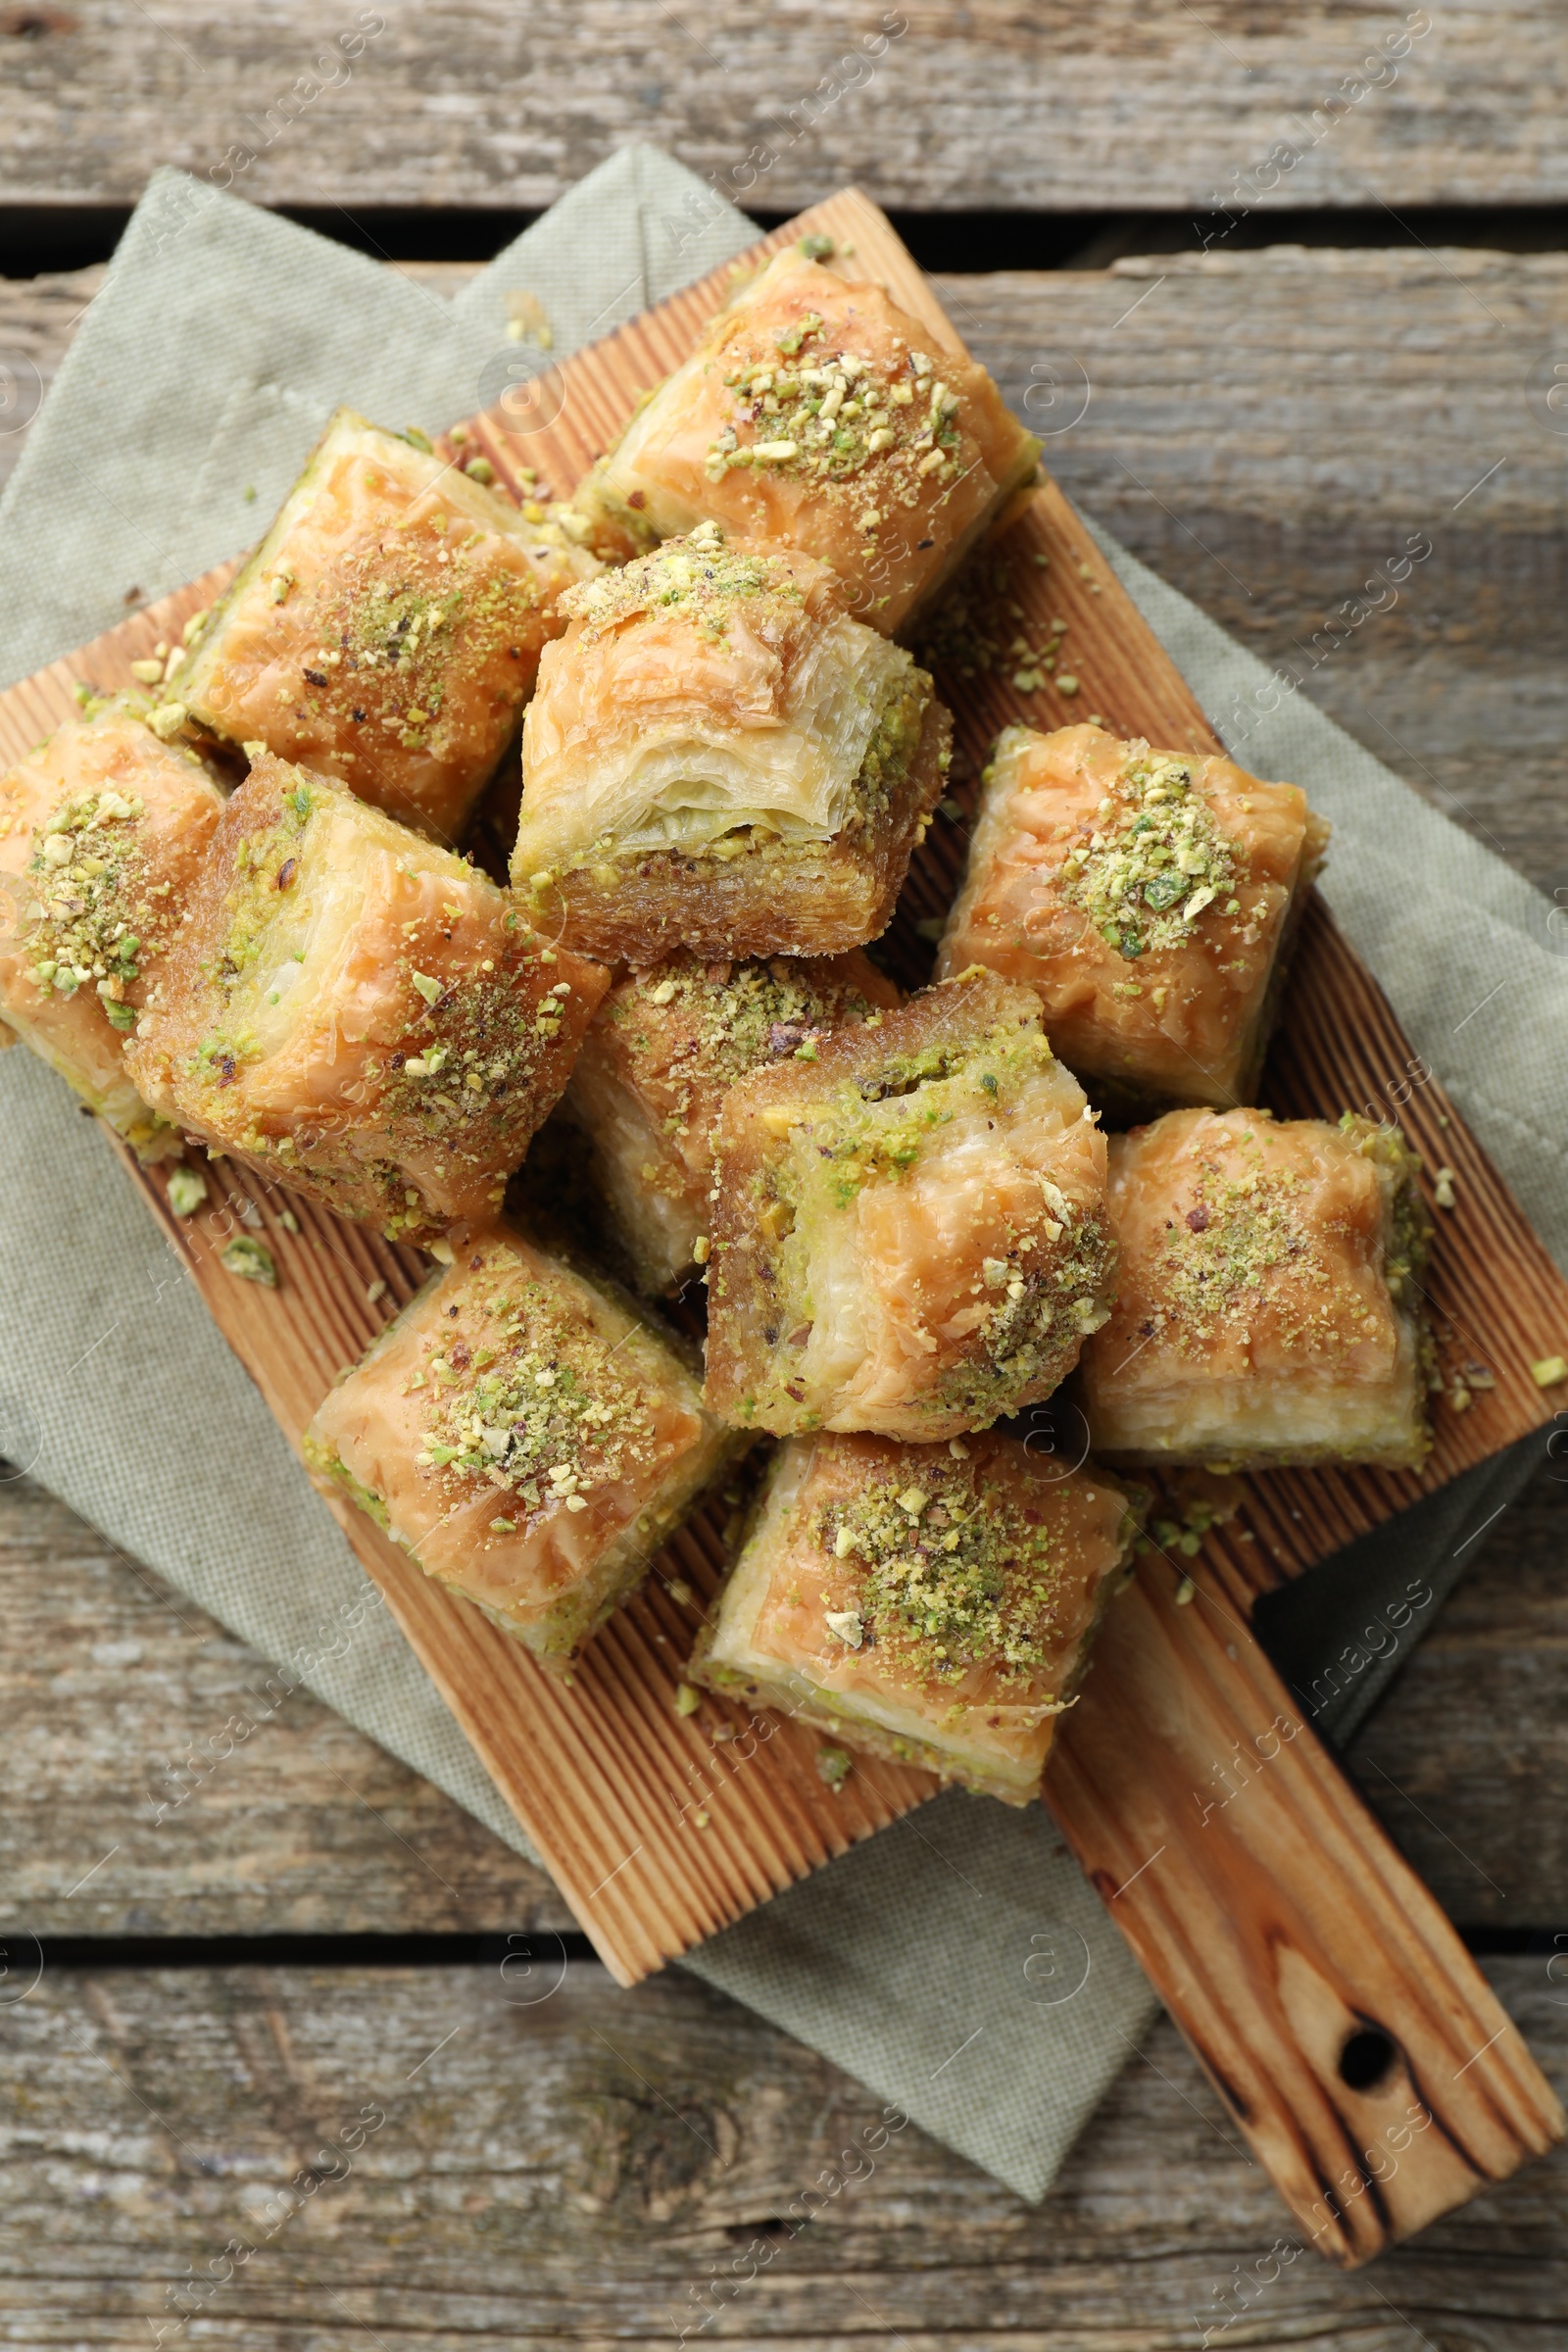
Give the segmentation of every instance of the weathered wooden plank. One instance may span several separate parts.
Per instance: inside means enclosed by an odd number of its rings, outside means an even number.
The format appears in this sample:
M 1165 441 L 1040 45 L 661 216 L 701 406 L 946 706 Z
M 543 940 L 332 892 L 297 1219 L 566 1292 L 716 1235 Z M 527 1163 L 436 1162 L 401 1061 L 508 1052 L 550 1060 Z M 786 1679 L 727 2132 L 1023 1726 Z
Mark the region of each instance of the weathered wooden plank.
M 942 281 L 959 326 L 1046 439 L 1047 462 L 1069 495 L 1454 817 L 1548 888 L 1562 877 L 1559 808 L 1568 721 L 1568 503 L 1563 466 L 1568 414 L 1546 406 L 1557 353 L 1568 362 L 1568 256 L 1299 250 L 1127 262 L 1106 272 Z M 1387 582 L 1387 565 L 1411 549 L 1415 560 L 1402 587 Z
M 1260 2173 L 1237 2161 L 1231 2124 L 1169 2026 L 1160 2024 L 1087 2131 L 1063 2187 L 1035 2211 L 937 2147 L 863 2087 L 691 1981 L 664 1978 L 622 1995 L 592 1965 L 552 1966 L 541 1950 L 533 1970 L 53 1972 L 1 2018 L 9 2094 L 0 2126 L 0 2335 L 11 2342 L 117 2348 L 187 2341 L 246 2352 L 350 2352 L 371 2340 L 421 2352 L 508 2352 L 518 2344 L 648 2344 L 707 2338 L 830 2352 L 887 2336 L 913 2352 L 959 2344 L 1036 2352 L 1160 2352 L 1204 2340 L 1319 2347 L 1319 2352 L 1398 2352 L 1415 2340 L 1467 2352 L 1532 2352 L 1553 2341 L 1568 2295 L 1568 2161 L 1554 2156 L 1360 2275 L 1341 2276 L 1298 2253 Z M 1508 2009 L 1560 2072 L 1568 2062 L 1568 2006 L 1543 1956 L 1493 1966 Z
M 1259 10 L 1249 0 L 1109 0 L 1089 17 L 1065 0 L 1023 8 L 1011 0 L 735 10 L 726 0 L 618 0 L 612 6 L 540 0 L 523 12 L 493 0 L 346 10 L 327 23 L 302 0 L 223 12 L 207 0 L 161 0 L 157 11 L 74 2 L 10 8 L 0 20 L 7 68 L 0 79 L 0 202 L 122 204 L 139 193 L 153 161 L 176 162 L 266 202 L 318 206 L 542 206 L 627 141 L 654 140 L 744 203 L 789 213 L 851 177 L 890 207 L 1187 211 L 1230 200 L 1264 206 L 1559 202 L 1568 180 L 1557 124 L 1568 69 L 1561 16 L 1544 0 L 1472 0 L 1428 15 L 1345 0 Z
M 1048 461 L 1071 497 L 1268 660 L 1304 678 L 1303 690 L 1447 812 L 1539 882 L 1561 880 L 1562 744 L 1568 739 L 1568 447 L 1532 372 L 1568 345 L 1568 257 L 1288 248 L 1118 263 L 1114 270 L 938 278 L 937 290 L 967 337 L 1047 443 Z M 0 345 L 50 380 L 69 332 L 102 273 L 0 282 Z M 1416 533 L 1434 546 L 1391 604 L 1356 628 L 1333 616 Z M 469 266 L 413 265 L 427 284 L 450 292 L 473 273 Z M 0 479 L 24 437 L 0 432 Z M 21 412 L 36 400 L 24 367 Z
M 291 1690 L 256 1653 L 24 1479 L 0 1486 L 0 1717 L 7 1725 L 4 1807 L 0 1807 L 0 1921 L 49 1935 L 103 1936 L 457 1931 L 573 1925 L 551 1882 L 417 1775 L 401 1765 L 296 1685 Z
M 268 1664 L 24 1480 L 0 1487 L 0 1704 L 9 1731 L 5 1808 L 0 1813 L 0 1922 L 62 1936 L 486 1932 L 573 1924 L 551 1886 L 459 1808 L 298 1690 L 203 1781 L 186 1767 L 171 1792 L 163 1775 L 237 1714 L 254 1721 L 266 1711 Z M 1549 1468 L 1479 1543 L 1468 1574 L 1351 1749 L 1350 1762 L 1370 1803 L 1452 1918 L 1468 1925 L 1527 1929 L 1568 1920 L 1568 1746 L 1559 1690 L 1568 1642 L 1568 1487 Z M 68 1889 L 111 1846 L 116 1857 L 74 1896 Z M 190 1792 L 157 1824 L 154 1805 L 184 1787 Z M 1390 1632 L 1368 1623 L 1369 1644 L 1385 1648 Z

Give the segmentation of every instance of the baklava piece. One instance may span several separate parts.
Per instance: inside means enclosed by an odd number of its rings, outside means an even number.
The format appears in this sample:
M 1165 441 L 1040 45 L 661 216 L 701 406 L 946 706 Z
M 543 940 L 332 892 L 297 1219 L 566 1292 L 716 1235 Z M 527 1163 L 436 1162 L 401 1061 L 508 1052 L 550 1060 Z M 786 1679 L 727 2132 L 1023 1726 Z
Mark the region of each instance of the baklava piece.
M 758 1513 L 690 1669 L 692 1680 L 760 1707 L 774 1708 L 865 1751 L 937 1772 L 944 1779 L 1021 1806 L 1037 1796 L 1058 1717 L 1073 1700 L 1104 1604 L 1125 1578 L 1137 1533 L 1137 1499 L 1096 1468 L 1066 1474 L 1014 1440 L 993 1433 L 944 1446 L 908 1446 L 870 1437 L 795 1438 L 780 1450 Z
M 432 455 L 426 443 L 377 429 L 349 410 L 339 410 L 260 546 L 211 612 L 170 687 L 197 722 L 234 743 L 254 742 L 346 783 L 356 794 L 445 844 L 461 839 L 474 805 L 513 737 L 535 678 L 541 647 L 560 630 L 560 593 L 599 569 L 551 520 L 533 521 L 492 490 Z
M 940 341 L 874 284 L 848 281 L 793 247 L 784 250 L 716 317 L 692 357 L 652 395 L 573 501 L 606 539 L 608 553 L 685 533 L 709 517 L 757 546 L 804 549 L 832 566 L 851 612 L 888 634 L 905 628 L 941 588 L 1011 494 L 1033 478 L 1040 446 L 1005 410 L 994 381 L 952 335 Z
M 463 1249 L 450 1268 L 433 1277 L 327 1396 L 305 1438 L 306 1462 L 318 1482 L 345 1491 L 433 1578 L 469 1599 L 548 1664 L 561 1669 L 641 1581 L 650 1559 L 733 1451 L 733 1441 L 704 1411 L 695 1378 L 671 1343 L 610 1289 L 504 1225 L 490 1227 Z
M 1233 1106 L 1252 1090 L 1275 1012 L 1290 937 L 1329 834 L 1295 785 L 1258 781 L 1222 757 L 1161 751 L 1081 724 L 1045 735 L 1017 726 L 1003 733 L 984 775 L 965 881 L 939 951 L 939 974 L 979 962 L 1036 990 L 1056 1051 L 1110 1107 L 1156 1108 L 1171 1102 Z
M 590 1141 L 595 1189 L 637 1286 L 651 1297 L 667 1290 L 706 1252 L 713 1176 L 712 1130 L 729 1089 L 753 1070 L 787 1060 L 814 1061 L 825 1035 L 897 1005 L 899 991 L 858 952 L 839 958 L 709 963 L 685 953 L 624 978 L 611 989 L 583 1044 L 563 1107 Z
M 927 990 L 900 1009 L 820 1042 L 813 1060 L 791 1059 L 741 1081 L 727 1097 L 713 1137 L 718 1173 L 709 1283 L 708 1402 L 729 1421 L 784 1434 L 822 1428 L 930 1441 L 978 1428 L 1049 1395 L 1075 1365 L 1084 1340 L 1108 1314 L 1114 1256 L 1105 1205 L 1105 1144 L 1075 1079 L 1052 1054 L 1032 994 L 983 972 Z
M 0 876 L 8 903 L 0 952 L 0 1043 L 20 1038 L 45 1060 L 146 1160 L 179 1151 L 179 1138 L 142 1100 L 124 1066 L 125 1040 L 160 967 L 222 809 L 222 796 L 202 761 L 180 743 L 163 740 L 146 724 L 142 699 L 124 695 L 98 706 L 93 714 L 65 724 L 0 780 Z
M 829 572 L 808 556 L 737 550 L 707 527 L 566 595 L 567 634 L 545 651 L 523 732 L 523 799 L 512 878 L 542 923 L 588 953 L 648 963 L 684 945 L 703 955 L 833 955 L 872 939 L 887 925 L 913 848 L 941 792 L 952 724 L 911 657 L 844 612 Z
M 1185 1109 L 1109 1142 L 1110 1215 L 1120 1253 L 1120 1291 L 1111 1319 L 1085 1349 L 1082 1381 L 1095 1450 L 1126 1463 L 1192 1463 L 1245 1469 L 1333 1461 L 1417 1468 L 1426 1455 L 1427 1343 L 1421 1281 L 1432 1229 L 1415 1180 L 1420 1163 L 1398 1131 L 1348 1113 L 1338 1126 L 1315 1120 L 1276 1122 L 1264 1111 Z
M 609 974 L 533 935 L 507 894 L 476 869 L 321 778 L 262 753 L 223 812 L 182 928 L 125 1052 L 132 1078 L 160 1112 L 214 1149 L 233 1153 L 348 1216 L 376 1220 L 390 1236 L 418 1243 L 462 1219 L 492 1217 L 536 1129 L 557 1102 Z

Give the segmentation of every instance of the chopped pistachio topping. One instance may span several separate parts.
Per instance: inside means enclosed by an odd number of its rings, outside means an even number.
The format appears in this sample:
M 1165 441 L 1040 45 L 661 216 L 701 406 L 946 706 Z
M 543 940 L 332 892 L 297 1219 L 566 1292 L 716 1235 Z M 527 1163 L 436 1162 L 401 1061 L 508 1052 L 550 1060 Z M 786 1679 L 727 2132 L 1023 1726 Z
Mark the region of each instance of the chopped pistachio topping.
M 829 1030 L 863 1021 L 871 1008 L 861 992 L 850 983 L 812 974 L 808 966 L 785 960 L 710 963 L 685 955 L 640 974 L 612 997 L 606 1013 L 637 1059 L 656 1063 L 662 1101 L 668 1100 L 667 1132 L 678 1136 L 693 1118 L 708 1119 L 721 1095 L 747 1073 L 779 1060 L 809 1057 L 804 1051 Z
M 912 1514 L 899 1474 L 873 1475 L 853 1499 L 825 1505 L 814 1522 L 814 1539 L 831 1560 L 855 1563 L 855 1608 L 826 1614 L 830 1634 L 840 1617 L 853 1617 L 864 1640 L 903 1670 L 940 1681 L 958 1681 L 977 1666 L 1021 1676 L 1050 1658 L 1061 1578 L 1039 1512 L 1024 1509 L 999 1483 L 976 1480 L 950 1456 L 922 1468 L 921 1510 Z
M 481 1476 L 523 1507 L 518 1518 L 562 1508 L 576 1512 L 623 1481 L 651 1482 L 662 1455 L 647 1348 L 606 1339 L 564 1284 L 541 1281 L 512 1259 L 500 1256 L 481 1274 L 449 1291 L 450 1311 L 438 1335 L 426 1343 L 422 1465 L 445 1473 L 456 1496 L 463 1477 Z
M 106 789 L 70 802 L 53 812 L 34 848 L 26 870 L 35 897 L 27 910 L 33 924 L 24 949 L 35 985 L 69 997 L 82 986 L 94 987 L 115 1025 L 128 1029 L 134 1016 L 124 1000 L 126 988 L 140 977 L 145 960 L 161 944 L 167 910 L 164 898 L 149 881 L 147 862 L 135 827 L 143 812 L 142 801 Z
M 851 486 L 858 525 L 871 537 L 893 507 L 915 508 L 932 479 L 942 486 L 956 478 L 963 462 L 959 397 L 927 356 L 898 344 L 872 361 L 847 347 L 819 314 L 808 309 L 772 335 L 770 349 L 754 345 L 723 379 L 731 410 L 707 453 L 706 471 L 714 484 L 736 468 L 788 473 L 829 493 L 838 485 Z
M 1275 1161 L 1265 1150 L 1268 1114 L 1258 1112 L 1256 1130 L 1224 1128 L 1195 1153 L 1183 1193 L 1166 1224 L 1148 1279 L 1160 1303 L 1150 1322 L 1179 1353 L 1199 1355 L 1227 1333 L 1246 1337 L 1266 1297 L 1284 1346 L 1306 1354 L 1341 1353 L 1359 1344 L 1360 1333 L 1346 1321 L 1340 1235 L 1325 1231 L 1313 1212 L 1315 1188 L 1310 1174 Z M 1340 1125 L 1366 1156 L 1383 1159 L 1396 1175 L 1392 1240 L 1384 1270 L 1390 1294 L 1398 1299 L 1419 1273 L 1430 1235 L 1412 1177 L 1420 1162 L 1398 1136 L 1348 1113 Z M 1288 1287 L 1269 1281 L 1277 1268 L 1289 1269 Z
M 821 1746 L 815 1752 L 815 1768 L 818 1776 L 825 1786 L 836 1794 L 842 1791 L 853 1769 L 853 1759 L 847 1750 L 836 1746 Z
M 267 1246 L 252 1237 L 241 1235 L 231 1240 L 220 1254 L 220 1262 L 227 1272 L 239 1279 L 275 1289 L 279 1286 L 274 1258 Z
M 797 617 L 804 598 L 786 564 L 774 558 L 727 546 L 714 526 L 668 542 L 650 554 L 575 586 L 560 598 L 560 611 L 569 618 L 581 620 L 588 636 L 642 616 L 676 611 L 706 636 L 716 641 L 726 633 L 732 606 L 745 603 L 752 626 L 763 626 L 774 612 L 785 621 Z
M 199 1170 L 181 1164 L 172 1170 L 168 1178 L 167 1191 L 172 1209 L 179 1218 L 188 1218 L 194 1215 L 208 1196 L 206 1179 Z
M 1194 790 L 1193 765 L 1172 755 L 1152 752 L 1142 742 L 1130 745 L 1126 762 L 1100 805 L 1097 823 L 1086 829 L 1086 839 L 1068 850 L 1059 875 L 1064 901 L 1083 911 L 1098 932 L 1124 959 L 1174 948 L 1188 939 L 1204 908 L 1246 880 L 1246 852 L 1220 832 L 1202 796 Z

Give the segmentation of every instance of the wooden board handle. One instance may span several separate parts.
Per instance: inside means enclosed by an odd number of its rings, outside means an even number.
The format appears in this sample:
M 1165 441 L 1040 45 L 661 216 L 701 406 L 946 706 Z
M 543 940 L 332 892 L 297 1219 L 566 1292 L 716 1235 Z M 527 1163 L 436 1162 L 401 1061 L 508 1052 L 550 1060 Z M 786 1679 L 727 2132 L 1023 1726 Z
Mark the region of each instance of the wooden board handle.
M 1564 2134 L 1563 2109 L 1448 1921 L 1319 1742 L 1256 1642 L 1200 1560 L 1192 1605 L 1176 1605 L 1173 1569 L 1155 1553 L 1107 1614 L 1081 1701 L 1062 1724 L 1048 1772 L 1046 1800 L 1114 1919 L 1311 2246 L 1347 2267 L 1363 2262 L 1511 2173 Z

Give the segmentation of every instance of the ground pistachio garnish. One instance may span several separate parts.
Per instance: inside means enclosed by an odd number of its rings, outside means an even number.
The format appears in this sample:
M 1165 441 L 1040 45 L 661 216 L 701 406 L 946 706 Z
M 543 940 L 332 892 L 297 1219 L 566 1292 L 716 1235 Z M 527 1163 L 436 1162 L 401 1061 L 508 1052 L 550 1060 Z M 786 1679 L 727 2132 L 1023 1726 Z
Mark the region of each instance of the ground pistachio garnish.
M 322 577 L 300 585 L 286 568 L 271 573 L 272 601 L 287 603 L 289 645 L 296 655 L 278 688 L 279 701 L 346 722 L 359 755 L 370 762 L 392 748 L 455 757 L 473 712 L 463 693 L 448 712 L 449 689 L 503 663 L 520 662 L 537 640 L 539 607 L 556 574 L 543 564 L 526 569 L 499 560 L 506 514 L 490 530 L 448 509 L 436 493 L 426 493 L 404 506 L 396 523 L 341 550 Z M 552 528 L 541 534 L 548 544 L 564 549 L 564 535 Z M 372 492 L 385 484 L 373 471 L 364 478 Z
M 142 799 L 106 789 L 70 801 L 50 816 L 28 861 L 27 877 L 34 896 L 24 911 L 32 926 L 25 948 L 31 976 L 39 990 L 72 996 L 81 987 L 94 988 L 112 1024 L 128 1031 L 136 1017 L 124 992 L 140 977 L 146 958 L 157 950 L 167 910 L 165 892 L 149 883 L 147 864 L 134 828 L 143 811 Z
M 1070 623 L 1058 614 L 1044 622 L 1033 618 L 1019 593 L 1013 559 L 985 547 L 964 565 L 921 623 L 915 645 L 921 661 L 965 679 L 996 673 L 1007 675 L 1016 693 L 1033 695 L 1055 683 L 1064 694 L 1076 695 L 1079 679 L 1061 669 Z M 1036 566 L 1049 567 L 1049 559 L 1037 554 L 1032 560 Z
M 816 1749 L 814 1761 L 818 1777 L 830 1790 L 836 1794 L 842 1791 L 853 1770 L 853 1760 L 849 1752 L 840 1747 L 825 1745 Z
M 220 1253 L 220 1259 L 226 1271 L 237 1278 L 275 1290 L 278 1286 L 278 1277 L 274 1258 L 266 1245 L 250 1236 L 235 1236 Z
M 783 1059 L 814 1060 L 820 1037 L 833 1028 L 863 1021 L 871 1007 L 859 990 L 847 983 L 814 980 L 802 965 L 785 960 L 709 963 L 683 956 L 636 976 L 627 992 L 613 1003 L 607 1018 L 623 1031 L 633 1051 L 653 1052 L 670 1105 L 665 1132 L 679 1137 L 693 1117 L 711 1115 L 711 1100 L 753 1070 Z M 665 1021 L 678 1033 L 678 1043 L 664 1034 Z M 665 1017 L 655 1024 L 655 1008 Z
M 897 1179 L 919 1160 L 927 1141 L 953 1121 L 956 1109 L 945 1095 L 934 1091 L 948 1080 L 973 1078 L 983 1094 L 1000 1099 L 1002 1090 L 1049 1065 L 1054 1056 L 1041 1032 L 1003 1025 L 989 1035 L 928 1044 L 911 1053 L 894 1056 L 859 1078 L 840 1081 L 821 1114 L 812 1140 L 815 1156 L 829 1163 L 836 1204 L 847 1208 L 868 1181 Z M 902 1106 L 890 1114 L 881 1107 L 891 1101 Z
M 914 508 L 929 477 L 946 486 L 963 462 L 959 396 L 928 354 L 897 343 L 874 362 L 847 348 L 819 314 L 805 309 L 791 324 L 775 329 L 765 349 L 757 347 L 723 377 L 731 412 L 707 452 L 706 470 L 715 484 L 734 468 L 777 472 L 824 484 L 848 482 L 866 475 L 865 492 L 885 504 Z M 885 515 L 873 505 L 861 516 L 862 527 L 872 534 Z
M 1101 936 L 1125 959 L 1175 948 L 1188 940 L 1201 911 L 1217 900 L 1226 913 L 1238 911 L 1233 893 L 1247 881 L 1248 861 L 1242 846 L 1221 833 L 1203 797 L 1194 789 L 1193 763 L 1139 742 L 1130 746 L 1125 763 L 1099 806 L 1089 840 L 1068 850 L 1060 870 L 1059 890 L 1066 903 L 1084 912 Z
M 515 956 L 452 970 L 447 946 L 455 923 L 471 912 L 466 876 L 461 869 L 451 875 L 452 898 L 403 928 L 403 950 L 387 963 L 383 979 L 404 984 L 404 1027 L 391 1044 L 366 1054 L 357 1075 L 361 1112 L 387 1135 L 389 1155 L 380 1179 L 390 1188 L 384 1228 L 393 1233 L 422 1221 L 418 1196 L 397 1174 L 395 1159 L 411 1148 L 434 1145 L 473 1166 L 494 1159 L 494 1131 L 514 1122 L 573 1014 L 573 983 L 553 978 L 557 956 L 509 916 Z M 306 781 L 279 794 L 272 821 L 237 843 L 227 929 L 210 975 L 224 1011 L 189 1056 L 191 1072 L 202 1084 L 221 1092 L 265 1051 L 245 1017 L 245 976 L 272 953 L 272 925 L 317 852 L 309 839 L 312 819 L 324 798 Z M 260 1154 L 294 1151 L 293 1137 L 258 1132 L 246 1136 L 243 1147 Z
M 855 1567 L 855 1614 L 861 1620 L 863 1641 L 903 1671 L 954 1683 L 979 1665 L 1007 1679 L 1029 1678 L 1049 1660 L 1062 1578 L 1050 1537 L 1038 1513 L 1021 1507 L 998 1483 L 975 1479 L 957 1461 L 922 1460 L 916 1480 L 907 1469 L 872 1477 L 852 1499 L 827 1503 L 814 1518 L 813 1537 L 829 1558 Z
M 1272 1162 L 1263 1147 L 1267 1114 L 1257 1113 L 1258 1128 L 1235 1137 L 1230 1129 L 1195 1153 L 1146 1282 L 1160 1303 L 1143 1327 L 1146 1337 L 1157 1332 L 1182 1354 L 1200 1354 L 1225 1335 L 1248 1339 L 1252 1319 L 1265 1302 L 1285 1346 L 1308 1353 L 1345 1353 L 1358 1345 L 1361 1332 L 1348 1325 L 1337 1233 L 1324 1231 L 1312 1214 L 1314 1185 L 1307 1173 Z M 1419 1164 L 1397 1135 L 1381 1135 L 1370 1123 L 1349 1113 L 1341 1124 L 1367 1156 L 1389 1159 L 1398 1181 L 1395 1197 L 1393 1245 L 1384 1271 L 1391 1294 L 1397 1298 L 1424 1254 L 1425 1239 L 1408 1170 Z M 1281 1266 L 1289 1270 L 1288 1288 L 1267 1278 Z M 1370 1338 L 1378 1316 L 1369 1305 L 1363 1317 Z
M 704 636 L 716 641 L 727 632 L 732 606 L 745 602 L 749 625 L 760 630 L 771 619 L 793 626 L 805 600 L 786 564 L 763 555 L 728 547 L 717 525 L 709 524 L 641 558 L 576 585 L 559 600 L 559 611 L 569 619 L 581 621 L 585 638 L 638 617 L 676 611 Z
M 659 1440 L 651 1390 L 638 1375 L 636 1348 L 611 1343 L 564 1293 L 507 1259 L 494 1274 L 466 1284 L 452 1297 L 448 1328 L 432 1347 L 416 1379 L 425 1397 L 418 1466 L 483 1478 L 531 1515 L 560 1507 L 581 1513 L 598 1492 L 628 1479 L 647 1479 L 659 1460 Z

